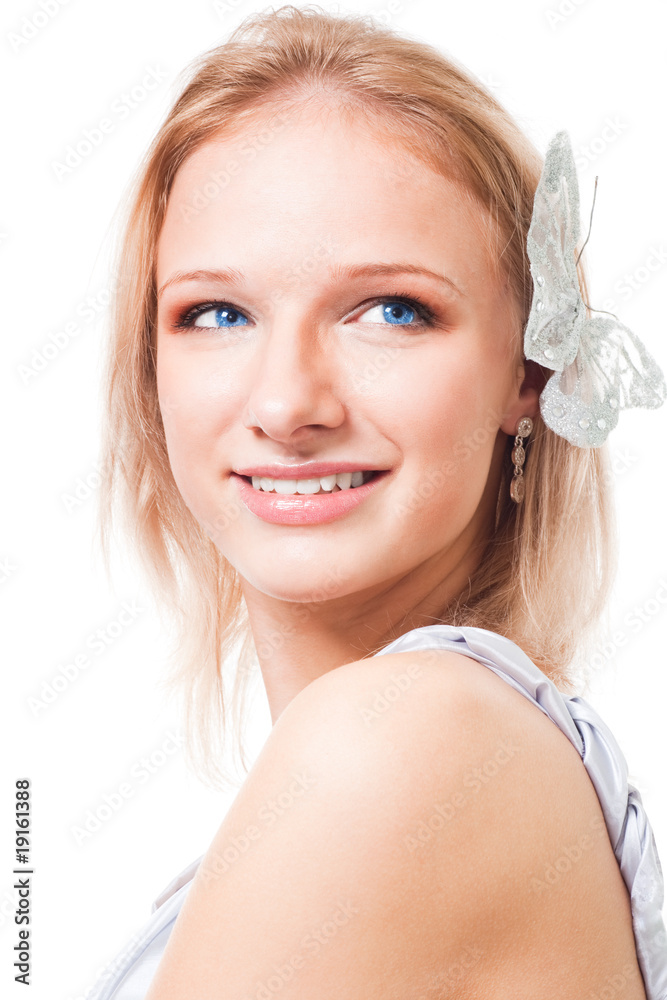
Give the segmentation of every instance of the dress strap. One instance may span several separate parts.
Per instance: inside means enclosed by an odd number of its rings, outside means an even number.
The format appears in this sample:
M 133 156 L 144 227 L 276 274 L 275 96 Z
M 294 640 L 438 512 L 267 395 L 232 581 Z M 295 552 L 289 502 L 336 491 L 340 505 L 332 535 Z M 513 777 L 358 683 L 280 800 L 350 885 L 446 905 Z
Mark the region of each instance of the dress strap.
M 597 792 L 612 847 L 630 896 L 636 951 L 644 982 L 648 1000 L 667 1000 L 667 934 L 661 913 L 664 899 L 663 875 L 654 836 L 638 790 L 629 782 L 627 762 L 611 731 L 592 706 L 584 698 L 565 695 L 512 640 L 485 629 L 436 624 L 411 630 L 374 655 L 427 648 L 446 649 L 472 658 L 485 665 L 535 705 L 556 724 L 576 748 Z

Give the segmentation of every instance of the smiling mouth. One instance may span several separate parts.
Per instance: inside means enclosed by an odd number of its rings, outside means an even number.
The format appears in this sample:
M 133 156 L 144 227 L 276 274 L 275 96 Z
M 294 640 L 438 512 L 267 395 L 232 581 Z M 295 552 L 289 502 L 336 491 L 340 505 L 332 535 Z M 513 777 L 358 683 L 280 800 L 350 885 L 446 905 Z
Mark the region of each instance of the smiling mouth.
M 384 475 L 387 470 L 369 470 L 361 472 L 332 474 L 327 476 L 305 478 L 300 480 L 292 479 L 274 479 L 270 477 L 256 476 L 239 476 L 258 492 L 270 493 L 284 495 L 318 495 L 329 494 L 349 490 L 353 490 Z

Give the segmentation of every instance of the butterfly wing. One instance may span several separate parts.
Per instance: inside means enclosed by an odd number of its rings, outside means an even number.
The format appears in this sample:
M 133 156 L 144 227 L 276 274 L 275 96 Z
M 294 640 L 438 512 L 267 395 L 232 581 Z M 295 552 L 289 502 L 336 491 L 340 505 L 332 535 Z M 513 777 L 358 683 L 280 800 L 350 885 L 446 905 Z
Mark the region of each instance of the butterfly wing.
M 540 410 L 546 425 L 575 445 L 582 447 L 600 446 L 617 423 L 620 410 L 638 407 L 655 408 L 662 405 L 667 395 L 667 387 L 661 369 L 634 333 L 615 319 L 607 317 L 593 317 L 583 321 L 580 348 L 574 360 L 562 371 L 554 372 L 540 395 Z
M 567 132 L 561 131 L 554 136 L 549 145 L 534 200 L 532 220 L 527 237 L 527 249 L 534 286 L 533 301 L 524 334 L 524 355 L 551 369 L 561 371 L 573 362 L 578 348 L 582 323 L 585 318 L 585 307 L 580 293 L 575 260 L 575 253 L 580 234 L 578 181 L 571 145 Z

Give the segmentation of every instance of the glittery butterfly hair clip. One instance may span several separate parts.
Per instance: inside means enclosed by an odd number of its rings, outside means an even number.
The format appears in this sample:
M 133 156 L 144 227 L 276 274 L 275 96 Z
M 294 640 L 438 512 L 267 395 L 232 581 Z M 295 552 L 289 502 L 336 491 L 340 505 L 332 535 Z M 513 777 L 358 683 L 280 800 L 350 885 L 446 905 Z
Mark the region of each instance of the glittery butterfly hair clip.
M 574 159 L 568 133 L 560 130 L 550 142 L 535 196 L 531 223 L 527 238 L 527 248 L 534 289 L 531 308 L 524 334 L 524 355 L 553 371 L 540 396 L 540 411 L 546 426 L 579 447 L 599 447 L 617 423 L 620 410 L 635 407 L 656 408 L 664 402 L 667 390 L 663 373 L 637 336 L 610 314 L 588 317 L 579 286 L 575 252 L 580 238 L 579 191 Z

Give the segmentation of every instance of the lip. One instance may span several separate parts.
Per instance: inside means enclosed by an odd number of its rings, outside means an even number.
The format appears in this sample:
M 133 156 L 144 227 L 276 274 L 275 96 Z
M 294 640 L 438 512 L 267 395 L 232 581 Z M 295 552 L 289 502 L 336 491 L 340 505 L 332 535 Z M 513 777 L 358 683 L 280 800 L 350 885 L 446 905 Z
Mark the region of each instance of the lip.
M 366 464 L 342 461 L 330 461 L 326 462 L 313 462 L 291 465 L 262 465 L 232 470 L 236 474 L 242 476 L 262 476 L 283 479 L 302 479 L 319 477 L 341 472 L 368 471 L 389 471 L 376 469 L 372 463 Z
M 236 483 L 240 498 L 249 511 L 268 523 L 291 525 L 301 525 L 325 523 L 344 516 L 354 510 L 382 484 L 389 474 L 389 470 L 383 470 L 375 475 L 373 479 L 361 486 L 324 494 L 299 494 L 289 495 L 258 491 L 239 474 L 232 472 L 229 477 Z M 356 469 L 344 469 L 339 465 L 337 471 L 356 471 Z M 307 478 L 303 474 L 297 478 Z M 263 473 L 251 473 L 259 476 Z M 260 467 L 266 469 L 271 467 Z

